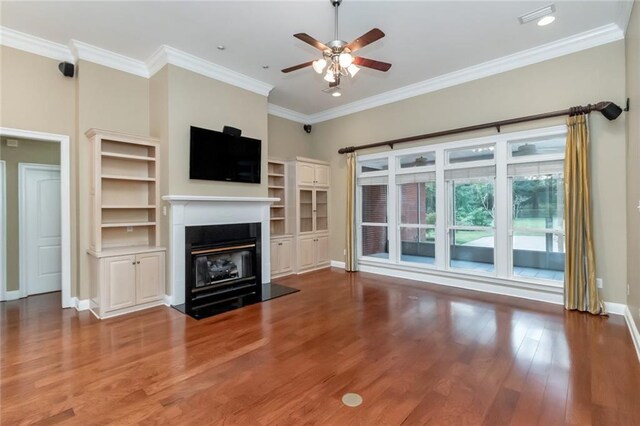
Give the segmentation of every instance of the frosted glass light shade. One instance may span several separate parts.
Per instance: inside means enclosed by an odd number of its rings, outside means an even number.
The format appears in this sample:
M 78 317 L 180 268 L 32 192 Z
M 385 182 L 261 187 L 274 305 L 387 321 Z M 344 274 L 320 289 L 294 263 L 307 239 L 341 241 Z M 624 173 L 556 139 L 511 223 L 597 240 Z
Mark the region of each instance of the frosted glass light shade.
M 351 54 L 347 53 L 341 53 L 339 57 L 339 63 L 341 67 L 345 68 L 349 67 L 352 63 L 353 62 L 353 58 Z
M 324 78 L 324 80 L 331 83 L 335 82 L 335 78 L 332 72 L 329 69 L 326 74 Z
M 355 65 L 356 64 L 351 64 L 347 69 L 352 78 L 353 77 L 359 72 L 360 68 Z
M 312 66 L 315 71 L 319 74 L 321 74 L 323 71 L 326 65 L 327 61 L 323 58 L 313 61 Z

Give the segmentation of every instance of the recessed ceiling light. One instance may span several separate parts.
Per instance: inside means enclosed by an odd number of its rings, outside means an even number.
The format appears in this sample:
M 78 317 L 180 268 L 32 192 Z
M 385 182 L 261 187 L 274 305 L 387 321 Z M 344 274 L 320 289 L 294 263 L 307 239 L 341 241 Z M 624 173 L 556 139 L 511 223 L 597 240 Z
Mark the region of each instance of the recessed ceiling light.
M 542 17 L 537 23 L 538 26 L 545 26 L 555 21 L 555 17 L 551 15 L 548 16 Z
M 339 97 L 341 96 L 341 92 L 337 91 L 334 91 L 331 95 L 334 97 Z
M 222 51 L 226 49 L 227 48 L 223 45 L 219 45 L 218 44 L 217 49 Z
M 267 69 L 269 69 L 269 65 L 262 65 L 262 68 L 266 70 Z

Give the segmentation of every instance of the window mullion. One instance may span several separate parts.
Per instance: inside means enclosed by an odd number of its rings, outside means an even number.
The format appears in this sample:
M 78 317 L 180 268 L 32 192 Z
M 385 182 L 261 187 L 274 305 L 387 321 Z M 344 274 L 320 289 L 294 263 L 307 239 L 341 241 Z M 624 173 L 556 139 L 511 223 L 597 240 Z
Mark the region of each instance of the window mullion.
M 496 275 L 506 279 L 509 275 L 511 260 L 511 255 L 508 242 L 509 236 L 509 224 L 510 198 L 507 169 L 508 143 L 497 143 L 495 151 L 496 163 L 496 177 L 494 215 L 495 236 L 494 243 L 494 252 Z
M 447 202 L 445 182 L 444 163 L 444 149 L 440 148 L 435 151 L 436 167 L 436 223 L 435 227 L 436 231 L 435 246 L 435 266 L 443 271 L 448 263 L 447 258 L 447 251 L 446 247 L 447 241 Z

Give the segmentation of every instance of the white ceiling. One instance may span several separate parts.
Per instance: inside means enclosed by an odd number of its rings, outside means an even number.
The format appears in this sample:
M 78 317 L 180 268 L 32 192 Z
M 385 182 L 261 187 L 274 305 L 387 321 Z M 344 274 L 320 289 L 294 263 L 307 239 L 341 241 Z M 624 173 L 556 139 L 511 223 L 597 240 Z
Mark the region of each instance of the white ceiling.
M 524 25 L 518 23 L 517 16 L 550 3 L 550 1 L 367 1 L 345 0 L 340 8 L 340 38 L 348 42 L 376 26 L 386 33 L 385 38 L 360 50 L 359 55 L 392 63 L 393 67 L 386 73 L 364 69 L 353 79 L 343 79 L 343 97 L 335 98 L 320 92 L 327 84 L 310 67 L 284 76 L 279 69 L 318 58 L 319 52 L 293 37 L 293 33 L 304 32 L 324 42 L 333 39 L 333 8 L 328 0 L 276 2 L 271 1 L 157 2 L 2 2 L 0 25 L 66 45 L 72 38 L 145 62 L 163 43 L 275 86 L 268 97 L 270 103 L 304 114 L 313 114 L 531 48 L 612 23 L 625 29 L 630 9 L 623 1 L 556 1 L 556 21 L 547 27 L 538 27 L 535 22 Z M 216 49 L 217 44 L 227 46 L 223 52 Z

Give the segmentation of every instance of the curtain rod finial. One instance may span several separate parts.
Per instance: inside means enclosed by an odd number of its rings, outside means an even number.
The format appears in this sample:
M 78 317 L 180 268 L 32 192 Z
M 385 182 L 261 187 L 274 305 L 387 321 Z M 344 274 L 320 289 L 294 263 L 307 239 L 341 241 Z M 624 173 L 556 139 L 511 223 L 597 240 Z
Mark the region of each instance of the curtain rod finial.
M 338 153 L 341 154 L 351 153 L 355 152 L 356 149 L 355 146 L 351 146 L 349 147 L 345 147 L 338 150 Z

